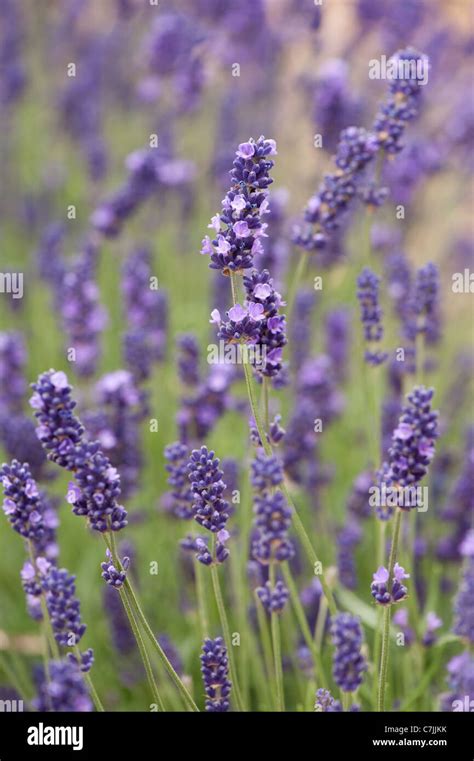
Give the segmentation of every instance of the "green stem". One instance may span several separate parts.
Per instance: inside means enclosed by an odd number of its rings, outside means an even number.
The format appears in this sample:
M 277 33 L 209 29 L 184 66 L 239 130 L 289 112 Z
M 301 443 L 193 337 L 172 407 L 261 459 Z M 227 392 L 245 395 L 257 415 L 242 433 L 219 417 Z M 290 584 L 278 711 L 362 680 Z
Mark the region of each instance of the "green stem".
M 196 560 L 195 563 L 195 576 L 196 592 L 198 607 L 198 612 L 200 624 L 202 641 L 209 635 L 209 626 L 204 585 L 202 564 Z
M 241 711 L 245 710 L 242 701 L 236 670 L 229 625 L 222 595 L 218 573 L 218 567 L 214 563 L 211 567 L 211 574 L 215 597 L 225 641 L 227 647 L 230 671 L 233 688 L 233 692 L 237 709 Z M 215 544 L 215 538 L 213 535 L 213 544 Z
M 384 607 L 382 642 L 382 649 L 380 662 L 378 704 L 377 707 L 379 712 L 385 711 L 385 695 L 388 667 L 390 638 L 391 604 Z M 402 514 L 401 510 L 397 509 L 394 520 L 392 544 L 391 547 L 389 561 L 389 581 L 390 585 L 393 577 L 393 571 L 397 556 Z
M 289 320 L 291 317 L 295 301 L 299 286 L 304 275 L 309 258 L 309 254 L 304 250 L 301 254 L 296 268 L 294 277 L 292 282 L 288 298 L 287 311 Z
M 87 673 L 83 673 L 83 678 L 87 685 L 93 701 L 97 711 L 100 712 L 104 712 L 104 708 L 99 697 L 97 692 L 95 688 L 90 674 L 86 672 Z M 82 662 L 81 661 L 81 654 L 78 646 L 76 644 L 74 650 L 78 663 Z
M 296 618 L 306 643 L 312 655 L 314 665 L 315 673 L 321 687 L 329 687 L 324 672 L 320 650 L 315 640 L 313 640 L 306 615 L 304 610 L 288 563 L 282 563 L 282 569 L 283 575 L 290 594 L 290 597 Z
M 165 669 L 177 688 L 186 704 L 190 710 L 195 711 L 199 710 L 192 697 L 173 667 L 156 638 L 147 620 L 139 603 L 130 580 L 127 575 L 124 586 L 128 594 L 128 600 L 131 610 L 137 621 L 143 628 Z M 107 546 L 111 552 L 114 562 L 118 568 L 123 568 L 116 552 L 115 537 L 111 531 L 109 536 L 103 535 Z M 125 598 L 121 597 L 122 601 Z
M 259 597 L 255 591 L 255 601 L 261 642 L 262 646 L 266 672 L 267 676 L 267 685 L 274 682 L 275 678 L 273 662 L 273 656 L 271 640 L 267 623 L 267 616 Z M 276 700 L 276 690 L 270 692 L 271 701 L 276 709 L 277 711 L 278 707 Z
M 281 645 L 279 615 L 277 612 L 271 611 L 271 626 L 275 676 L 276 678 L 276 688 L 278 711 L 284 711 L 284 701 L 283 678 L 281 650 Z M 269 575 L 271 590 L 273 592 L 276 582 L 275 563 L 270 560 Z
M 269 398 L 268 377 L 264 375 L 262 382 L 263 389 L 264 411 L 264 420 L 265 430 L 268 434 L 270 428 L 269 413 Z
M 153 698 L 157 705 L 158 711 L 163 712 L 165 711 L 155 680 L 152 668 L 144 642 L 138 625 L 133 614 L 128 596 L 126 591 L 123 587 L 119 592 L 124 608 L 137 643 Z

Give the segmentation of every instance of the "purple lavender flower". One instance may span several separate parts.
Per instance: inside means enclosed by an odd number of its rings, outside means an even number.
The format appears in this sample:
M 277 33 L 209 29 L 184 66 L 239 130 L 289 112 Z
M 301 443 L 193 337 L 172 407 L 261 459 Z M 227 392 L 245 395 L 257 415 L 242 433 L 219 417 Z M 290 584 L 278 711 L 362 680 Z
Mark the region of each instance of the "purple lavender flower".
M 330 692 L 322 688 L 321 688 L 316 691 L 315 712 L 344 712 L 340 701 L 334 699 Z M 360 706 L 354 703 L 350 706 L 349 711 L 352 712 L 356 712 L 360 711 Z
M 385 464 L 383 470 L 382 481 L 386 486 L 396 489 L 418 484 L 426 474 L 430 463 L 435 453 L 435 441 L 438 435 L 437 422 L 438 413 L 431 410 L 431 402 L 433 395 L 433 389 L 427 389 L 423 386 L 416 386 L 408 396 L 408 404 L 403 408 L 397 428 L 393 431 L 392 442 L 389 452 L 389 464 Z M 402 500 L 398 506 L 402 509 L 407 509 Z M 407 507 L 417 507 L 416 503 Z
M 37 435 L 42 445 L 48 454 L 48 458 L 60 466 L 70 470 L 74 469 L 75 448 L 81 442 L 84 431 L 83 427 L 73 411 L 77 404 L 72 398 L 71 393 L 72 389 L 64 372 L 51 370 L 40 376 L 37 383 L 32 385 L 35 392 L 30 401 L 31 406 L 36 410 L 35 416 L 39 421 Z
M 227 712 L 230 706 L 229 699 L 231 688 L 231 683 L 228 677 L 229 672 L 227 651 L 221 636 L 213 640 L 208 638 L 204 641 L 201 658 L 201 671 L 203 679 L 206 697 L 205 708 L 207 712 Z
M 461 710 L 465 710 L 465 695 L 471 697 L 474 693 L 474 655 L 467 650 L 453 658 L 447 663 L 448 679 L 448 683 L 452 692 L 441 696 L 441 710 L 446 711 Z M 461 708 L 456 708 L 456 702 Z
M 332 152 L 336 149 L 340 134 L 347 125 L 357 123 L 361 115 L 361 99 L 354 92 L 354 88 L 349 78 L 349 64 L 341 58 L 327 60 L 319 67 L 317 78 L 308 85 L 312 91 L 313 120 L 318 130 L 324 137 L 324 148 Z
M 346 613 L 340 613 L 334 619 L 331 627 L 332 641 L 335 648 L 333 659 L 333 675 L 336 683 L 344 692 L 354 692 L 359 687 L 363 680 L 363 675 L 367 668 L 365 657 L 361 654 L 362 638 L 362 630 L 358 619 L 350 614 Z
M 273 378 L 279 374 L 282 368 L 282 350 L 286 343 L 286 321 L 284 315 L 279 314 L 279 307 L 284 305 L 281 295 L 274 289 L 273 282 L 267 270 L 260 272 L 253 270 L 250 275 L 244 276 L 244 284 L 249 312 L 258 314 L 257 334 L 255 343 L 259 350 L 259 356 L 263 358 L 261 363 L 257 362 L 255 368 L 261 375 Z M 260 314 L 264 316 L 260 320 Z
M 283 468 L 279 459 L 275 456 L 269 456 L 262 452 L 257 452 L 256 456 L 251 465 L 251 483 L 255 490 L 262 492 L 273 488 L 280 485 L 283 481 Z
M 292 241 L 310 251 L 320 249 L 326 244 L 328 235 L 339 227 L 348 208 L 356 195 L 358 182 L 363 173 L 365 168 L 373 159 L 378 147 L 376 137 L 362 128 L 350 127 L 341 132 L 340 139 L 334 161 L 336 168 L 335 173 L 326 175 L 317 193 L 309 201 L 305 210 L 304 216 L 306 227 L 296 230 Z
M 207 437 L 226 410 L 231 408 L 233 403 L 229 391 L 230 385 L 236 378 L 235 367 L 227 364 L 212 364 L 210 368 L 208 374 L 199 385 L 193 394 L 186 394 L 181 400 L 181 406 L 177 415 L 177 422 L 181 441 L 188 442 L 198 442 Z
M 180 442 L 176 442 L 167 446 L 164 451 L 165 457 L 167 461 L 166 468 L 169 474 L 168 479 L 168 483 L 171 489 L 166 496 L 166 505 L 173 513 L 177 517 L 181 519 L 190 519 L 194 517 L 193 506 L 193 493 L 189 484 L 188 472 L 189 450 L 187 446 Z
M 337 560 L 339 578 L 342 584 L 349 589 L 355 589 L 357 585 L 355 558 L 355 550 L 361 541 L 362 535 L 362 531 L 358 523 L 353 520 L 338 531 L 337 538 L 338 551 Z
M 461 553 L 466 559 L 466 563 L 464 572 L 458 594 L 455 601 L 454 611 L 455 613 L 455 623 L 453 629 L 454 633 L 467 640 L 468 643 L 474 643 L 474 532 L 472 529 L 467 535 L 461 546 Z
M 136 649 L 136 641 L 123 607 L 122 601 L 111 586 L 105 585 L 103 589 L 103 605 L 107 618 L 113 644 L 119 655 L 128 656 Z
M 2 31 L 0 39 L 0 68 L 2 72 L 0 79 L 0 102 L 5 109 L 17 101 L 23 93 L 26 83 L 26 76 L 25 69 L 22 59 L 22 48 L 24 41 L 24 21 L 19 5 L 12 0 L 2 0 L 0 7 L 0 16 Z
M 75 594 L 75 576 L 69 574 L 66 569 L 59 569 L 49 564 L 43 563 L 40 567 L 40 583 L 45 595 L 46 603 L 55 639 L 62 646 L 74 647 L 79 643 L 86 629 L 86 625 L 82 623 L 80 612 L 80 603 Z M 35 564 L 39 565 L 39 558 Z
M 120 495 L 120 478 L 118 473 L 101 450 L 98 442 L 83 442 L 84 428 L 73 412 L 75 405 L 65 373 L 51 370 L 39 376 L 37 383 L 32 385 L 35 392 L 30 402 L 40 423 L 37 431 L 38 437 L 48 453 L 48 457 L 61 466 L 74 473 L 77 484 L 71 483 L 69 489 L 67 498 L 75 514 L 86 516 L 91 527 L 99 532 L 118 531 L 126 525 L 126 511 L 117 501 Z
M 389 585 L 389 572 L 385 567 L 381 566 L 373 575 L 373 580 L 371 586 L 371 593 L 377 603 L 384 606 L 399 602 L 407 598 L 408 592 L 407 588 L 402 583 L 404 579 L 409 578 L 410 574 L 406 574 L 405 569 L 395 562 L 393 573 L 393 577 Z
M 122 269 L 122 290 L 125 300 L 125 308 L 128 326 L 124 339 L 124 349 L 125 359 L 132 372 L 141 380 L 150 376 L 152 362 L 163 360 L 165 355 L 167 331 L 168 311 L 167 297 L 164 290 L 153 287 L 156 280 L 152 274 L 152 260 L 151 251 L 145 247 L 134 249 L 127 258 Z
M 0 332 L 0 417 L 4 415 L 21 411 L 23 398 L 26 391 L 26 383 L 24 377 L 24 368 L 26 361 L 26 353 L 23 338 L 20 333 L 14 333 Z
M 282 612 L 289 598 L 289 592 L 288 590 L 281 580 L 277 580 L 273 588 L 270 582 L 268 582 L 262 587 L 257 588 L 256 592 L 265 610 L 269 614 L 276 613 L 278 614 Z
M 433 645 L 436 641 L 438 636 L 436 632 L 441 627 L 443 623 L 441 619 L 433 612 L 428 612 L 426 616 L 426 626 L 424 634 L 422 640 L 422 642 L 425 647 L 429 647 Z
M 117 569 L 114 564 L 112 555 L 107 548 L 106 555 L 106 561 L 101 563 L 102 572 L 101 576 L 107 584 L 116 589 L 120 589 L 123 585 L 126 579 L 126 574 L 130 564 L 130 558 L 126 556 L 121 560 L 121 568 Z
M 92 440 L 98 440 L 102 448 L 109 458 L 113 466 L 119 469 L 121 477 L 121 489 L 124 497 L 130 497 L 138 489 L 138 480 L 143 461 L 143 457 L 140 433 L 140 425 L 148 413 L 147 393 L 139 387 L 132 373 L 124 370 L 117 370 L 101 377 L 94 388 L 95 401 L 99 408 L 86 412 L 84 419 L 87 437 Z
M 379 298 L 378 294 L 380 279 L 374 272 L 366 267 L 359 276 L 357 280 L 358 289 L 357 294 L 361 309 L 361 319 L 364 331 L 364 339 L 368 343 L 370 348 L 365 351 L 365 361 L 374 365 L 378 365 L 384 362 L 387 358 L 388 354 L 379 350 L 373 350 L 373 345 L 381 341 L 383 336 L 382 315 L 382 310 L 379 304 Z
M 185 386 L 194 387 L 198 385 L 200 380 L 199 362 L 200 352 L 198 340 L 194 334 L 189 333 L 179 336 L 177 340 L 177 347 L 179 352 L 177 364 L 178 368 L 178 374 L 181 381 Z
M 48 665 L 48 678 L 42 669 L 38 670 L 36 680 L 38 693 L 32 704 L 36 710 L 42 712 L 92 712 L 92 704 L 78 666 L 69 660 L 51 661 Z
M 45 532 L 44 517 L 44 506 L 41 495 L 28 467 L 28 463 L 23 463 L 13 460 L 10 465 L 4 463 L 0 470 L 5 498 L 3 504 L 3 509 L 15 531 L 28 540 L 34 545 L 40 542 Z
M 222 478 L 224 474 L 219 467 L 219 459 L 215 457 L 215 452 L 202 445 L 201 450 L 193 450 L 188 464 L 189 476 L 193 498 L 193 514 L 197 523 L 213 533 L 217 535 L 216 552 L 215 562 L 221 563 L 229 556 L 229 550 L 224 546 L 229 536 L 225 527 L 228 519 L 228 503 L 223 497 L 226 486 Z
M 416 639 L 415 633 L 409 625 L 409 619 L 408 610 L 404 608 L 396 610 L 393 616 L 393 624 L 400 628 L 400 632 L 403 634 L 404 640 L 404 645 L 408 647 L 413 644 Z
M 268 211 L 268 187 L 272 181 L 268 173 L 275 163 L 269 157 L 277 154 L 275 141 L 266 139 L 262 136 L 255 142 L 251 137 L 248 142 L 239 144 L 231 173 L 232 184 L 224 200 L 221 212 L 213 217 L 210 226 L 216 235 L 212 240 L 208 235 L 204 238 L 201 253 L 211 257 L 210 268 L 221 270 L 224 275 L 250 268 L 253 262 L 253 257 L 263 251 L 260 237 L 265 235 L 266 226 L 261 219 Z
M 350 316 L 348 311 L 344 308 L 339 308 L 331 310 L 327 313 L 325 321 L 325 354 L 332 360 L 333 371 L 337 382 L 340 383 L 344 382 L 347 376 L 347 366 L 349 354 L 350 338 Z
M 283 562 L 292 558 L 295 552 L 293 544 L 288 536 L 288 531 L 291 524 L 291 511 L 282 492 L 278 491 L 272 493 L 264 491 L 260 496 L 256 496 L 254 502 L 254 525 L 257 530 L 253 540 L 252 553 L 253 557 L 264 565 L 273 561 Z
M 59 307 L 64 329 L 69 343 L 67 348 L 75 350 L 75 360 L 73 365 L 80 376 L 88 377 L 94 373 L 100 353 L 99 338 L 107 322 L 107 315 L 99 300 L 99 292 L 95 278 L 95 272 L 97 264 L 97 249 L 95 245 L 87 244 L 80 255 L 64 273 L 58 293 Z
M 405 332 L 408 338 L 414 340 L 418 334 L 423 334 L 427 344 L 436 344 L 440 338 L 439 292 L 439 271 L 437 266 L 430 262 L 416 272 L 412 295 L 409 304 L 410 311 L 405 323 Z
M 389 95 L 386 102 L 381 105 L 374 121 L 373 129 L 377 137 L 378 144 L 387 154 L 395 154 L 401 151 L 403 147 L 400 141 L 407 124 L 417 116 L 422 89 L 422 81 L 426 74 L 428 63 L 427 57 L 410 48 L 406 48 L 397 52 L 390 60 L 398 67 L 398 76 L 392 79 L 389 88 Z
M 463 463 L 460 472 L 448 494 L 447 499 L 440 516 L 443 521 L 447 522 L 452 526 L 451 533 L 440 540 L 436 550 L 438 558 L 445 560 L 458 561 L 460 557 L 460 547 L 471 525 L 471 518 L 474 511 L 474 426 L 470 426 L 467 431 L 465 439 Z

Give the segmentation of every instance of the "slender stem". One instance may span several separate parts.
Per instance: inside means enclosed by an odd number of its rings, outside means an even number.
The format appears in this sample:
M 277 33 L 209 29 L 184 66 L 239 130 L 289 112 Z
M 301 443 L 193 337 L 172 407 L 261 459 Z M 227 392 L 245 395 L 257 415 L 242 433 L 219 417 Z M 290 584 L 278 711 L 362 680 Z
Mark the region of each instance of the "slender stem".
M 153 647 L 189 709 L 195 712 L 199 710 L 192 697 L 173 667 L 156 638 L 147 620 L 139 603 L 130 580 L 127 575 L 124 586 L 128 594 L 128 600 L 131 610 L 136 618 L 137 622 L 141 624 Z M 103 535 L 107 546 L 111 552 L 117 567 L 123 568 L 117 554 L 115 546 L 115 537 L 112 531 L 109 536 Z M 121 596 L 122 601 L 125 599 Z
M 282 570 L 285 581 L 289 591 L 292 604 L 298 623 L 306 643 L 312 655 L 316 677 L 321 687 L 327 687 L 328 685 L 324 672 L 320 651 L 312 636 L 306 615 L 304 610 L 288 562 L 282 565 Z
M 104 708 L 99 697 L 97 692 L 95 688 L 90 674 L 86 672 L 87 673 L 83 673 L 83 678 L 87 685 L 93 701 L 97 711 L 100 712 L 104 712 Z M 81 654 L 78 645 L 75 645 L 74 650 L 78 663 L 82 662 L 81 661 Z
M 379 620 L 374 635 L 374 648 L 373 655 L 374 671 L 373 694 L 372 692 L 374 706 L 377 706 L 378 682 L 378 677 L 376 665 L 380 661 L 383 620 L 383 611 L 378 608 L 377 615 Z M 377 567 L 385 566 L 385 542 L 387 521 L 376 519 L 377 541 Z
M 380 662 L 378 703 L 377 707 L 379 712 L 385 711 L 385 694 L 387 677 L 390 642 L 391 604 L 384 607 L 382 641 L 382 649 Z M 397 509 L 394 520 L 392 544 L 391 547 L 389 561 L 389 584 L 393 577 L 393 571 L 397 555 L 402 515 L 402 511 Z
M 205 592 L 203 580 L 203 571 L 202 564 L 197 560 L 195 560 L 195 577 L 196 591 L 198 606 L 198 610 L 201 632 L 201 637 L 203 640 L 209 635 L 209 627 Z
M 275 678 L 273 659 L 272 645 L 267 623 L 267 618 L 265 610 L 256 592 L 255 594 L 255 600 L 260 636 L 268 682 L 273 682 Z M 278 707 L 276 699 L 276 690 L 270 692 L 272 701 L 276 710 L 278 710 Z
M 278 711 L 284 711 L 284 701 L 283 678 L 281 650 L 280 625 L 278 612 L 271 611 L 271 626 L 275 676 L 276 678 L 276 687 Z M 269 572 L 271 591 L 274 591 L 276 580 L 275 565 L 274 561 L 270 561 Z
M 244 711 L 242 700 L 236 670 L 229 625 L 222 595 L 218 573 L 218 567 L 214 563 L 211 567 L 211 574 L 215 597 L 225 641 L 227 647 L 231 677 L 236 706 L 239 711 Z M 213 545 L 215 542 L 215 538 L 213 535 Z
M 125 586 L 129 595 L 129 602 L 132 609 L 135 613 L 149 639 L 154 649 L 158 655 L 168 674 L 171 678 L 189 709 L 195 712 L 199 710 L 194 700 L 173 667 L 156 638 L 139 604 L 130 581 L 127 577 L 125 582 Z
M 265 431 L 269 432 L 270 427 L 269 414 L 269 390 L 268 377 L 264 375 L 262 382 L 263 390 L 264 412 L 264 419 Z
M 126 591 L 123 587 L 119 592 L 127 616 L 138 646 L 145 670 L 150 688 L 159 712 L 164 712 L 165 709 L 156 684 L 152 668 L 144 642 L 131 608 L 128 596 Z
M 288 304 L 287 308 L 288 316 L 290 319 L 293 310 L 294 304 L 300 283 L 303 278 L 309 258 L 309 254 L 304 250 L 301 254 L 296 268 L 294 277 L 292 282 L 288 299 Z

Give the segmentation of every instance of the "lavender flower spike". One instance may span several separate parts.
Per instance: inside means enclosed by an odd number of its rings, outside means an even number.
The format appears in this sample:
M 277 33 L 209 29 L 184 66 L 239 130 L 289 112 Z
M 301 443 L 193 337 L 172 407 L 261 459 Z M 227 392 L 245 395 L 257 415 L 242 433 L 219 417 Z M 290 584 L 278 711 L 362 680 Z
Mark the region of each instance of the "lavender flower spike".
M 224 546 L 229 536 L 225 527 L 229 516 L 228 512 L 229 504 L 222 496 L 227 486 L 222 479 L 223 471 L 219 469 L 219 459 L 215 457 L 215 453 L 204 446 L 199 450 L 193 450 L 188 464 L 189 476 L 194 502 L 193 507 L 194 517 L 197 523 L 217 536 L 216 550 L 214 562 L 221 563 L 229 556 L 229 550 Z M 208 565 L 208 552 L 203 557 L 198 554 L 198 559 Z
M 367 663 L 361 652 L 362 638 L 362 630 L 358 619 L 347 613 L 340 613 L 335 618 L 331 626 L 332 639 L 335 649 L 333 661 L 333 675 L 336 683 L 344 692 L 355 692 L 362 682 L 364 673 L 367 669 Z
M 34 708 L 41 712 L 92 712 L 92 704 L 79 668 L 70 659 L 62 661 L 53 661 L 48 664 L 48 678 L 43 670 L 39 671 L 36 678 L 38 689 L 37 696 L 33 702 Z
M 358 290 L 357 294 L 361 309 L 361 319 L 364 331 L 364 337 L 370 348 L 365 351 L 365 361 L 374 365 L 378 365 L 384 362 L 387 358 L 388 354 L 379 350 L 374 351 L 373 345 L 379 343 L 383 336 L 383 328 L 381 320 L 382 316 L 382 311 L 379 305 L 378 293 L 380 280 L 375 273 L 366 267 L 359 276 L 357 282 Z
M 251 137 L 248 142 L 239 144 L 231 173 L 232 184 L 230 189 L 223 200 L 221 212 L 213 217 L 209 226 L 214 230 L 214 238 L 204 237 L 201 253 L 210 256 L 210 268 L 219 270 L 225 275 L 247 269 L 252 266 L 254 255 L 264 252 L 260 239 L 265 233 L 266 224 L 261 220 L 268 211 L 268 187 L 272 182 L 269 173 L 274 163 L 270 156 L 276 155 L 276 141 L 261 136 L 256 142 Z
M 229 698 L 231 687 L 231 683 L 228 678 L 229 673 L 227 651 L 222 638 L 218 637 L 215 639 L 206 639 L 202 647 L 201 664 L 201 669 L 206 695 L 206 701 L 205 708 L 207 712 L 227 712 L 229 709 Z
M 470 530 L 461 546 L 461 554 L 466 558 L 466 566 L 457 597 L 455 603 L 455 619 L 454 632 L 467 640 L 470 644 L 474 644 L 474 530 Z

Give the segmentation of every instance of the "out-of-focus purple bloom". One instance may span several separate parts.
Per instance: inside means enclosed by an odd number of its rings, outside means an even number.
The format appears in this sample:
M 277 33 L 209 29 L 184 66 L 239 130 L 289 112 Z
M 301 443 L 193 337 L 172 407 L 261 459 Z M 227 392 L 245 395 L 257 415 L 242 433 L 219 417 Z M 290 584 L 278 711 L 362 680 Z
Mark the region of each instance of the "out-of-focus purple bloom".
M 361 319 L 364 332 L 364 338 L 369 346 L 365 353 L 365 361 L 374 365 L 378 365 L 384 362 L 387 358 L 388 354 L 380 350 L 375 350 L 374 345 L 379 343 L 383 339 L 382 310 L 379 304 L 379 288 L 380 278 L 372 271 L 368 268 L 365 268 L 358 277 L 357 282 L 358 288 L 357 295 L 361 309 Z
M 338 383 L 343 383 L 347 376 L 347 367 L 351 334 L 350 327 L 350 313 L 344 308 L 336 308 L 327 313 L 325 321 L 325 353 L 331 360 L 335 378 Z
M 400 152 L 403 147 L 400 141 L 407 124 L 417 116 L 422 89 L 429 65 L 427 57 L 410 48 L 406 48 L 397 52 L 390 60 L 397 69 L 397 76 L 391 79 L 388 98 L 380 107 L 374 122 L 373 129 L 377 137 L 378 146 L 390 155 Z
M 274 493 L 265 492 L 255 497 L 254 506 L 255 517 L 254 522 L 256 533 L 253 541 L 252 550 L 253 557 L 263 564 L 267 564 L 273 561 L 283 562 L 292 558 L 295 552 L 293 544 L 288 536 L 288 531 L 291 524 L 291 511 L 281 490 Z
M 188 333 L 179 336 L 177 339 L 178 356 L 177 365 L 179 378 L 184 385 L 192 387 L 198 385 L 200 378 L 199 364 L 200 352 L 198 340 L 194 334 Z
M 67 350 L 74 349 L 74 361 L 72 365 L 76 370 L 78 375 L 88 377 L 95 372 L 100 353 L 99 338 L 107 323 L 107 313 L 99 301 L 99 290 L 96 282 L 97 248 L 91 244 L 87 244 L 82 252 L 65 272 L 58 293 L 59 302 L 58 304 L 65 333 L 68 341 Z
M 466 640 L 472 645 L 474 642 L 474 530 L 471 530 L 466 536 L 460 548 L 461 553 L 465 558 L 465 567 L 458 594 L 455 601 L 454 611 L 455 613 L 455 623 L 453 629 L 454 633 Z
M 466 649 L 464 652 L 459 655 L 454 656 L 447 664 L 448 678 L 448 682 L 451 692 L 441 696 L 441 710 L 446 711 L 460 710 L 458 707 L 456 710 L 456 704 L 462 706 L 461 711 L 464 710 L 465 700 L 465 696 L 472 696 L 474 693 L 474 655 Z
M 337 538 L 338 553 L 337 560 L 339 578 L 342 584 L 349 589 L 355 589 L 357 585 L 355 560 L 354 553 L 362 538 L 362 531 L 359 525 L 353 520 L 338 531 Z
M 311 324 L 312 316 L 316 302 L 315 294 L 314 290 L 302 289 L 296 294 L 292 313 L 292 317 L 289 330 L 289 336 L 292 360 L 292 365 L 297 373 L 309 355 L 311 346 Z
M 20 7 L 14 0 L 3 0 L 0 4 L 0 26 L 1 30 L 0 41 L 0 104 L 6 107 L 10 106 L 22 96 L 26 83 L 26 76 L 25 69 L 22 59 L 22 47 L 24 40 L 23 20 Z
M 450 490 L 440 516 L 442 520 L 452 525 L 451 533 L 439 541 L 436 550 L 437 557 L 445 561 L 457 561 L 461 558 L 460 549 L 463 541 L 471 525 L 474 508 L 474 425 L 467 429 L 464 448 L 464 455 L 461 470 Z
M 168 483 L 171 488 L 167 495 L 166 503 L 166 507 L 170 509 L 175 516 L 181 519 L 190 519 L 194 517 L 193 506 L 193 494 L 189 482 L 188 474 L 189 448 L 184 444 L 180 442 L 176 442 L 167 446 L 164 451 L 165 457 L 167 461 L 166 469 L 169 474 L 168 479 Z
M 304 217 L 307 224 L 306 228 L 294 230 L 293 242 L 309 251 L 313 251 L 323 247 L 326 243 L 328 235 L 339 227 L 345 212 L 356 195 L 358 181 L 368 163 L 373 159 L 378 147 L 376 137 L 362 128 L 349 127 L 341 132 L 340 139 L 334 161 L 337 170 L 332 174 L 327 174 L 316 195 L 311 198 L 306 207 Z
M 362 629 L 358 619 L 350 614 L 346 613 L 340 613 L 334 619 L 331 627 L 332 641 L 335 648 L 333 659 L 333 674 L 336 684 L 345 692 L 355 692 L 363 681 L 363 675 L 367 668 L 367 663 L 361 652 L 362 640 Z
M 258 587 L 256 591 L 262 605 L 268 614 L 277 613 L 277 614 L 281 613 L 284 609 L 289 597 L 289 592 L 288 590 L 281 580 L 276 581 L 274 588 L 268 581 L 263 587 Z
M 165 291 L 154 286 L 156 279 L 152 274 L 152 261 L 150 249 L 138 248 L 129 255 L 122 268 L 122 289 L 125 299 L 125 308 L 128 326 L 124 339 L 124 357 L 131 371 L 140 381 L 150 376 L 152 362 L 163 360 L 165 355 L 167 331 L 168 311 L 167 297 Z
M 416 638 L 415 632 L 413 630 L 409 625 L 409 620 L 408 611 L 405 607 L 400 609 L 396 610 L 393 616 L 393 625 L 399 627 L 404 639 L 403 641 L 404 645 L 408 647 L 413 644 Z
M 427 647 L 431 646 L 437 641 L 437 636 L 436 631 L 441 627 L 443 623 L 441 619 L 433 612 L 428 612 L 426 618 L 426 626 L 424 634 L 422 640 L 423 645 Z
M 37 696 L 33 701 L 33 705 L 36 710 L 42 712 L 90 712 L 94 709 L 78 665 L 68 659 L 61 661 L 51 661 L 48 665 L 48 677 L 41 667 L 36 674 Z
M 229 670 L 227 652 L 222 636 L 215 639 L 206 639 L 202 647 L 201 664 L 201 669 L 206 697 L 206 703 L 205 707 L 207 712 L 227 712 L 229 709 L 229 698 L 231 690 L 231 683 L 228 678 Z
M 423 334 L 427 345 L 438 343 L 441 334 L 440 325 L 439 302 L 439 271 L 437 266 L 431 262 L 416 271 L 415 280 L 410 301 L 410 314 L 405 324 L 405 332 L 408 338 L 414 340 L 418 334 Z
M 26 361 L 26 352 L 22 335 L 20 333 L 8 332 L 0 332 L 0 416 L 21 411 L 24 395 L 26 391 L 26 382 L 24 376 L 24 369 Z
M 334 699 L 330 692 L 322 688 L 321 688 L 316 691 L 315 712 L 344 712 L 340 701 Z M 359 705 L 354 703 L 350 705 L 349 712 L 356 712 L 360 711 Z

